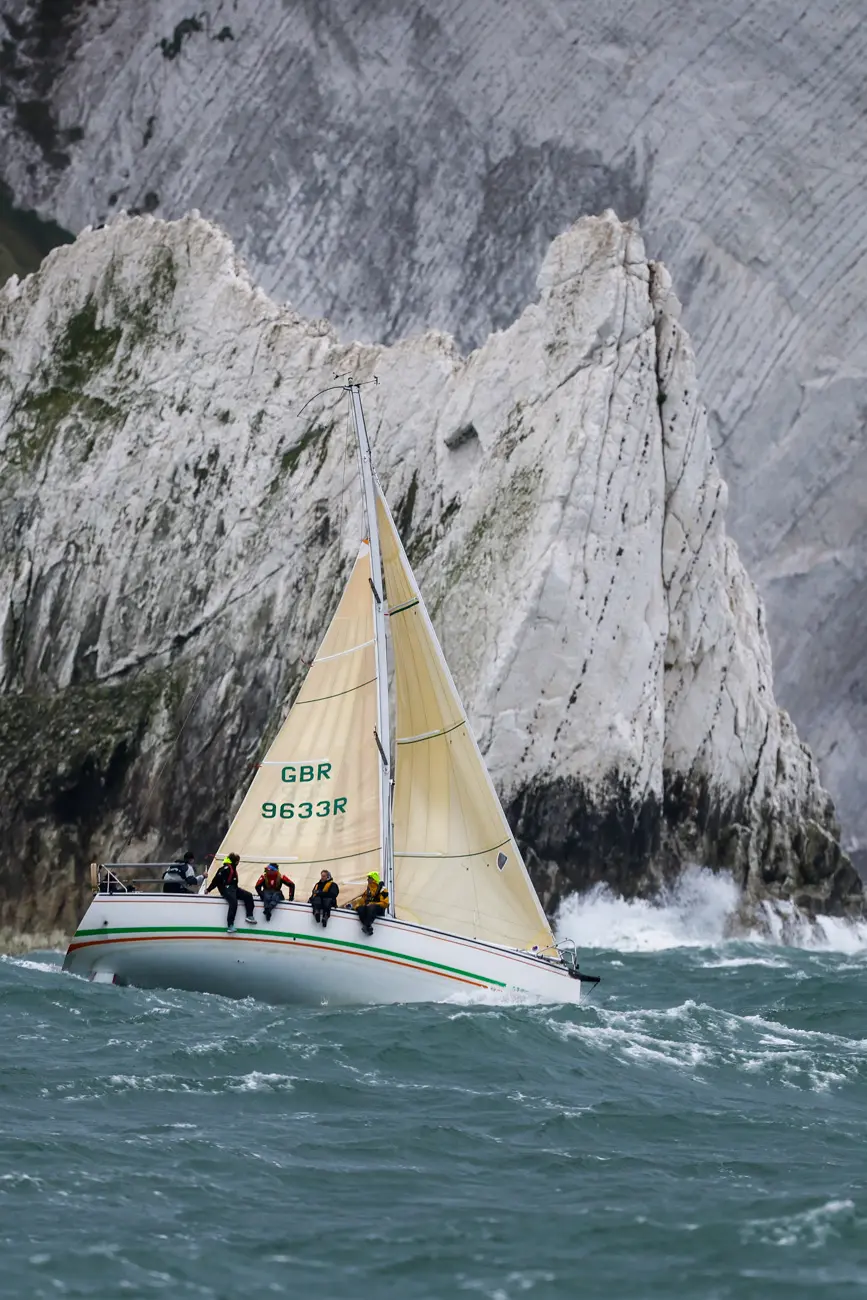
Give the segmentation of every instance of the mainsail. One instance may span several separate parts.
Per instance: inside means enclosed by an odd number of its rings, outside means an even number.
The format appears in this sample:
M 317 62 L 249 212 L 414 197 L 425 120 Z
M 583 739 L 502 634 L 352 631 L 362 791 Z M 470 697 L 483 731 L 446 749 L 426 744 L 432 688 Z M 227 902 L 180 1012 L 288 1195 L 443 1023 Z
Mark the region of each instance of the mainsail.
M 394 799 L 394 891 L 397 916 L 459 935 L 519 948 L 549 948 L 554 940 L 474 738 L 387 505 L 380 490 L 377 505 L 397 691 L 396 768 Z
M 341 886 L 362 886 L 368 872 L 380 866 L 379 758 L 376 745 L 377 696 L 370 555 L 367 543 L 363 544 L 331 624 L 287 718 L 268 751 L 220 847 L 215 864 L 231 851 L 239 852 L 241 885 L 251 889 L 266 863 L 276 861 L 296 881 L 297 897 L 305 901 L 322 868 L 328 868 Z

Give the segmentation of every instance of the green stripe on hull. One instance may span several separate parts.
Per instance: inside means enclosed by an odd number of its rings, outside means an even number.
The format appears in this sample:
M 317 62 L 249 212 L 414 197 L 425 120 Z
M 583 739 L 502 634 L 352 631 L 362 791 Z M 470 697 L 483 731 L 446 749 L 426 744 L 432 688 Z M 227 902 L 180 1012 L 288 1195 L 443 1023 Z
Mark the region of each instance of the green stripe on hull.
M 501 988 L 507 987 L 505 982 L 483 976 L 428 959 L 339 939 L 322 936 L 269 930 L 267 938 L 276 938 L 316 943 L 347 949 L 354 949 L 365 954 L 373 954 L 411 963 L 421 968 L 428 968 L 433 972 L 442 971 Z M 72 941 L 72 945 L 80 938 L 94 936 L 105 939 L 115 935 L 162 934 L 209 934 L 217 936 L 226 936 L 226 930 L 220 927 L 188 926 L 162 926 L 158 927 L 119 927 L 78 930 Z M 232 937 L 248 942 L 256 942 L 267 937 L 239 930 Z

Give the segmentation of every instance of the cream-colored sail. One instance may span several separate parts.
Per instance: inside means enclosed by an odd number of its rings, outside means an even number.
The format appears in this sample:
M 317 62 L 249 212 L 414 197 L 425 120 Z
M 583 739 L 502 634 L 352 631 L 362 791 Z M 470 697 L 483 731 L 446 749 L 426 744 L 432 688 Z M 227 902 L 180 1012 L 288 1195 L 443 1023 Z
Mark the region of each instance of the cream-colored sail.
M 553 937 L 485 767 L 385 501 L 379 493 L 378 512 L 397 690 L 396 777 L 394 800 L 394 898 L 397 916 L 459 935 L 524 949 L 553 946 Z
M 380 866 L 379 760 L 374 733 L 376 722 L 376 675 L 369 548 L 364 543 L 331 624 L 287 718 L 266 755 L 214 859 L 216 866 L 230 850 L 240 854 L 240 884 L 251 889 L 267 862 L 276 861 L 296 883 L 296 897 L 305 901 L 322 868 L 327 868 L 341 886 L 341 902 L 358 893 L 368 872 Z

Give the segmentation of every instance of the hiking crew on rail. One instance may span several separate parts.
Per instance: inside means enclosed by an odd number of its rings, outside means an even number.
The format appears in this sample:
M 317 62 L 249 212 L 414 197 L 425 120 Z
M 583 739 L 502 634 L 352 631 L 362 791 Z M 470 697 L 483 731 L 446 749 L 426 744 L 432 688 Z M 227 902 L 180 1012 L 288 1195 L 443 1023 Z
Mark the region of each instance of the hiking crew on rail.
M 365 892 L 351 901 L 349 906 L 357 912 L 363 931 L 368 935 L 372 935 L 374 922 L 387 911 L 389 900 L 388 892 L 384 884 L 381 880 L 378 872 L 372 871 L 367 878 L 367 886 Z
M 245 906 L 245 922 L 250 925 L 257 925 L 254 915 L 254 901 L 252 893 L 240 887 L 239 883 L 238 864 L 240 860 L 238 853 L 229 853 L 207 888 L 207 894 L 216 889 L 228 903 L 227 924 L 227 932 L 233 933 L 236 928 L 234 924 L 239 900 Z
M 328 869 L 323 869 L 320 874 L 320 879 L 315 884 L 309 899 L 312 909 L 314 921 L 326 928 L 332 909 L 335 905 L 339 892 L 339 887 Z
M 264 913 L 266 922 L 270 921 L 273 910 L 277 907 L 278 903 L 285 900 L 282 890 L 284 884 L 288 890 L 288 901 L 293 901 L 295 896 L 295 884 L 291 879 L 282 873 L 276 863 L 270 863 L 256 882 L 255 889 L 263 903 Z
M 234 933 L 238 902 L 244 903 L 246 924 L 255 925 L 253 893 L 240 887 L 238 866 L 241 860 L 237 853 L 229 853 L 204 892 L 209 893 L 216 889 L 228 904 L 227 932 Z M 378 872 L 373 871 L 368 874 L 365 891 L 351 900 L 346 907 L 355 911 L 365 935 L 372 935 L 374 923 L 388 911 L 389 893 Z M 255 889 L 262 902 L 266 921 L 270 921 L 272 914 L 280 902 L 293 902 L 295 898 L 295 883 L 291 878 L 282 873 L 278 864 L 271 862 L 264 870 L 256 882 Z M 323 868 L 309 898 L 314 921 L 326 928 L 332 911 L 336 906 L 340 888 L 330 872 Z M 288 901 L 283 893 L 284 886 L 288 892 Z

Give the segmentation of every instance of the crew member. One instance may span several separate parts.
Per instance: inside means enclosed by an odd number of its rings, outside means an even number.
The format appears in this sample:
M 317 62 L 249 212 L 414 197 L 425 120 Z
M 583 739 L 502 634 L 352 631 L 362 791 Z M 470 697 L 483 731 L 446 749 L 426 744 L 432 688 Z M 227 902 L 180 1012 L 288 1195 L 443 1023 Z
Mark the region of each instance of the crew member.
M 376 919 L 385 913 L 389 900 L 388 892 L 381 880 L 378 872 L 374 871 L 367 876 L 367 887 L 364 893 L 351 901 L 350 906 L 356 910 L 364 932 L 369 935 L 373 935 L 373 925 Z
M 203 877 L 195 872 L 194 855 L 188 852 L 184 855 L 183 859 L 170 865 L 163 875 L 163 893 L 183 894 L 193 892 L 193 888 L 202 882 Z
M 271 914 L 280 901 L 285 901 L 281 886 L 285 885 L 288 890 L 288 901 L 293 901 L 295 893 L 295 884 L 290 878 L 282 874 L 277 864 L 271 863 L 266 868 L 256 883 L 256 891 L 262 900 L 264 908 L 265 920 L 270 922 Z
M 339 892 L 339 887 L 328 870 L 323 869 L 308 901 L 312 906 L 313 918 L 325 928 L 332 909 L 335 905 Z
M 227 932 L 233 933 L 235 929 L 234 924 L 239 900 L 244 904 L 246 924 L 257 925 L 253 914 L 254 910 L 253 894 L 239 886 L 238 864 L 240 860 L 238 853 L 230 853 L 224 860 L 207 889 L 207 894 L 216 888 L 220 894 L 228 902 L 227 925 Z

